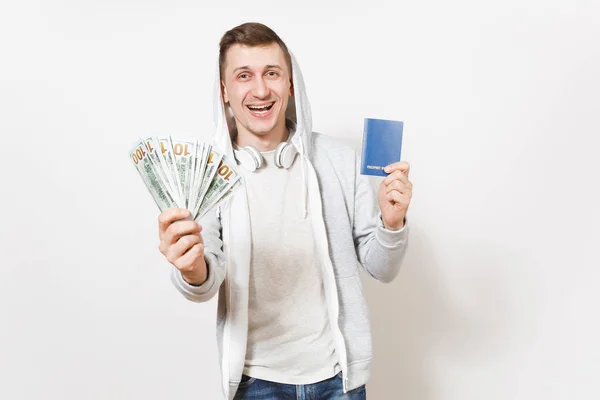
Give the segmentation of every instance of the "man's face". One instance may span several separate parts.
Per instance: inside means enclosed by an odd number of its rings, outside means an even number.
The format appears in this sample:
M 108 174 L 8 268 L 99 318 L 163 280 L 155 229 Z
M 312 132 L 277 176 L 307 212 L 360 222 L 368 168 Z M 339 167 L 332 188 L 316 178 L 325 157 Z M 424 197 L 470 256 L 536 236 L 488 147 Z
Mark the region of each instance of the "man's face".
M 222 74 L 223 98 L 225 103 L 229 103 L 234 115 L 239 133 L 244 130 L 254 135 L 266 136 L 276 129 L 283 129 L 285 125 L 285 113 L 292 90 L 290 72 L 283 52 L 278 44 L 274 43 L 269 45 L 257 47 L 250 47 L 237 44 L 230 47 L 226 54 L 226 64 Z

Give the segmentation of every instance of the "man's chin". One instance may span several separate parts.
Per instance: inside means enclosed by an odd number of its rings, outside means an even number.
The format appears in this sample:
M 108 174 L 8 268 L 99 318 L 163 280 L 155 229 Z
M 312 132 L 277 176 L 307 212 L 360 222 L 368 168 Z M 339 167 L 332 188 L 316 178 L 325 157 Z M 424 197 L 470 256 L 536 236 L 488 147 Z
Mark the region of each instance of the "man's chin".
M 248 131 L 252 134 L 256 136 L 264 137 L 269 135 L 272 131 L 273 133 L 274 128 L 270 129 L 265 128 L 263 129 L 259 128 L 255 129 L 248 129 Z
M 270 124 L 254 124 L 247 126 L 247 130 L 254 135 L 263 137 L 268 135 L 275 130 L 276 126 L 276 124 L 272 123 Z

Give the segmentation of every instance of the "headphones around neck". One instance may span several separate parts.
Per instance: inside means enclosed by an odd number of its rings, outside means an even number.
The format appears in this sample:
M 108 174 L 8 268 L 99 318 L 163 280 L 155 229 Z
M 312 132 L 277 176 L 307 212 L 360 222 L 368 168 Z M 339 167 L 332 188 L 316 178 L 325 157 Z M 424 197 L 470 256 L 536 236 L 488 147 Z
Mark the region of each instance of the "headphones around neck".
M 262 167 L 264 163 L 262 154 L 253 146 L 246 146 L 240 149 L 234 149 L 234 154 L 237 161 L 246 169 L 253 172 Z M 290 142 L 282 142 L 277 147 L 274 154 L 274 162 L 277 167 L 287 169 L 291 167 L 298 152 L 295 146 Z

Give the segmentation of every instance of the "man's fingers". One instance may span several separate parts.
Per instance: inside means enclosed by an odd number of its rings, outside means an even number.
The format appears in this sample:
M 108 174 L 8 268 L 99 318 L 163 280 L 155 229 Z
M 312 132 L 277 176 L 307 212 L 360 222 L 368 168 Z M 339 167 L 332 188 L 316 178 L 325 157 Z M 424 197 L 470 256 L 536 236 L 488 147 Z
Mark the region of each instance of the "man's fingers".
M 172 246 L 176 244 L 181 237 L 188 235 L 196 235 L 200 237 L 200 241 L 203 242 L 203 239 L 201 235 L 202 227 L 194 221 L 174 221 L 165 232 L 161 235 L 161 239 L 159 245 L 159 251 L 166 256 Z
M 385 187 L 385 194 L 389 193 L 393 191 L 397 191 L 402 194 L 406 194 L 410 195 L 411 197 L 412 193 L 411 185 L 409 183 L 408 185 L 400 181 L 396 180 Z
M 176 221 L 169 226 L 166 231 L 163 235 L 161 242 L 163 242 L 169 246 L 175 244 L 182 236 L 189 235 L 200 234 L 202 228 L 199 224 L 194 221 Z
M 388 185 L 392 182 L 398 180 L 402 182 L 411 186 L 412 188 L 412 183 L 409 181 L 408 176 L 403 173 L 402 171 L 398 170 L 396 170 L 385 178 L 382 183 L 387 186 Z
M 410 165 L 408 162 L 402 161 L 398 161 L 400 162 L 393 163 L 389 165 L 384 168 L 384 171 L 389 174 L 397 170 L 399 170 L 403 172 L 406 176 L 408 176 L 410 171 Z
M 196 261 L 199 257 L 203 256 L 204 249 L 204 245 L 202 243 L 198 243 L 189 249 L 185 254 L 180 257 L 175 261 L 174 266 L 182 272 L 193 272 L 196 265 Z
M 162 236 L 173 222 L 178 220 L 182 220 L 188 217 L 190 213 L 187 209 L 175 208 L 170 208 L 165 211 L 159 215 L 158 219 L 159 227 L 159 235 L 162 240 Z
M 202 244 L 202 241 L 199 235 L 187 235 L 180 238 L 176 243 L 169 247 L 166 256 L 167 260 L 173 264 L 194 246 L 198 244 Z
M 410 196 L 407 194 L 403 194 L 395 190 L 392 191 L 386 194 L 386 198 L 391 202 L 398 203 L 407 206 L 410 204 Z

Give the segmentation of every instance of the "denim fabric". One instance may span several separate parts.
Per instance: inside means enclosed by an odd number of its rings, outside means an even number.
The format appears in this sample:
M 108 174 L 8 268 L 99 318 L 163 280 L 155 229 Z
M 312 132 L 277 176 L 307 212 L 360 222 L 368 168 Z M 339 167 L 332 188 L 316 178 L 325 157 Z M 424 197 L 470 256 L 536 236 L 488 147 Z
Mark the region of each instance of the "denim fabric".
M 342 374 L 341 371 L 338 375 L 326 380 L 312 384 L 302 385 L 294 385 L 277 383 L 254 378 L 243 375 L 239 388 L 233 400 L 366 400 L 366 389 L 364 385 L 345 394 L 343 392 Z

